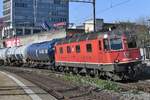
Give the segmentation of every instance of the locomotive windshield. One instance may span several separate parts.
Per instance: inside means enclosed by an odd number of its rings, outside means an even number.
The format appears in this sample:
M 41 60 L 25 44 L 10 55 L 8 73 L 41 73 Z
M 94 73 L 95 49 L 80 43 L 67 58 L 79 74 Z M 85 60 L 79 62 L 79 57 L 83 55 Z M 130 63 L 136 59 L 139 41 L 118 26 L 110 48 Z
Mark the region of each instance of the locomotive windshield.
M 119 50 L 123 48 L 122 43 L 122 42 L 121 38 L 112 38 L 114 39 L 110 39 L 110 44 L 111 50 Z
M 128 40 L 127 44 L 128 42 L 128 48 L 137 48 L 136 40 L 134 39 L 130 40 Z

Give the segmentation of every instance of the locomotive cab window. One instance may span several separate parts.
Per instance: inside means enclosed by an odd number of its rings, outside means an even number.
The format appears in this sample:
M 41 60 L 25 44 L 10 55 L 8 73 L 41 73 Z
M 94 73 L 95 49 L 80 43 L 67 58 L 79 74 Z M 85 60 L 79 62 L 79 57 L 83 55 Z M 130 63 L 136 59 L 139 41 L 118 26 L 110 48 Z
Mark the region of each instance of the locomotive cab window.
M 92 52 L 92 44 L 87 44 L 86 47 L 87 52 Z
M 111 41 L 110 42 L 111 50 L 119 50 L 123 48 L 122 41 L 122 39 L 120 38 L 113 38 L 109 40 Z
M 69 46 L 67 46 L 67 53 L 71 53 L 71 47 Z
M 80 45 L 77 45 L 76 48 L 76 53 L 80 53 Z
M 128 40 L 127 44 L 128 42 L 128 48 L 137 48 L 136 40 L 134 39 L 130 40 Z
M 109 47 L 109 43 L 108 39 L 104 39 L 103 41 L 104 45 L 104 49 L 107 50 L 111 49 Z
M 63 48 L 61 46 L 59 49 L 60 54 L 63 54 Z

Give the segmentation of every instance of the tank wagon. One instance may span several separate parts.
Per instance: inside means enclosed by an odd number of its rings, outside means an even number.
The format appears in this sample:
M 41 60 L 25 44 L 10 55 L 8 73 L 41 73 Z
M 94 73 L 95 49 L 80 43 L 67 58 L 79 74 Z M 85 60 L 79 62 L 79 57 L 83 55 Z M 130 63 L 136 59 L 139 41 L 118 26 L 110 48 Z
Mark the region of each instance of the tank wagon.
M 54 47 L 55 43 L 59 40 L 55 39 L 51 41 L 41 42 L 43 43 L 37 43 L 33 44 L 27 48 L 27 62 L 30 63 L 34 64 L 35 63 L 39 65 L 37 66 L 49 65 L 54 64 Z
M 16 59 L 17 60 L 15 56 L 15 52 L 18 47 L 14 47 L 12 48 L 8 48 L 8 50 L 6 52 L 6 59 L 7 63 L 11 65 L 11 64 L 15 64 Z
M 112 32 L 102 32 L 83 34 L 77 34 L 61 39 L 56 39 L 49 41 L 38 43 L 17 47 L 12 48 L 0 49 L 0 60 L 2 63 L 6 61 L 9 64 L 25 65 L 26 63 L 28 66 L 39 67 L 45 67 L 49 68 L 54 69 L 57 71 L 66 72 L 72 72 L 76 74 L 84 73 L 92 76 L 96 76 L 103 77 L 115 80 L 134 79 L 135 79 L 137 75 L 141 73 L 142 64 L 140 52 L 136 45 L 136 39 L 134 36 L 130 35 L 125 32 L 118 32 L 114 31 Z
M 31 45 L 33 44 L 29 44 L 27 45 L 19 46 L 15 51 L 15 55 L 16 61 L 15 59 L 16 64 L 21 65 L 27 62 L 27 48 Z
M 0 49 L 0 65 L 4 65 L 7 61 L 6 60 L 6 53 L 8 49 L 9 48 L 3 48 L 5 49 Z
M 71 71 L 74 73 L 80 73 L 82 72 L 86 74 L 93 75 L 104 76 L 102 77 L 110 78 L 115 80 L 130 79 L 134 79 L 140 71 L 140 69 L 142 65 L 140 52 L 136 45 L 136 38 L 133 37 L 135 36 L 128 36 L 126 33 L 122 34 L 114 33 L 116 34 L 110 33 L 106 33 L 100 34 L 102 33 L 98 33 L 96 34 L 88 34 L 80 36 L 76 36 L 69 39 L 63 39 L 56 44 L 55 49 L 55 63 L 57 68 L 55 69 L 58 69 L 62 71 L 67 70 Z

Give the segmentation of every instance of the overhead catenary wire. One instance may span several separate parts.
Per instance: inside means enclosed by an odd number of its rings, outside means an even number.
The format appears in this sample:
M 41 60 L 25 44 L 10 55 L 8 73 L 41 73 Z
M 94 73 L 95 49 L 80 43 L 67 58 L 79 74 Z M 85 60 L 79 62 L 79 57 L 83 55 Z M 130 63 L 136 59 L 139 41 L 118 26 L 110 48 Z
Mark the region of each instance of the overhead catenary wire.
M 98 13 L 102 13 L 107 11 L 111 9 L 125 4 L 131 1 L 132 0 L 126 0 L 119 3 L 113 5 L 112 0 L 111 0 L 111 4 L 110 7 L 103 9 L 97 12 Z
M 113 0 L 110 0 L 110 6 L 106 8 L 102 9 L 98 11 L 96 11 L 96 15 L 98 15 L 107 11 L 116 7 L 118 7 L 127 3 L 131 1 L 132 0 L 125 0 L 115 4 L 113 4 Z M 90 19 L 92 15 L 90 15 L 87 17 L 80 18 L 80 20 L 83 19 L 83 20 L 88 19 Z M 76 18 L 76 20 L 77 20 L 77 19 Z

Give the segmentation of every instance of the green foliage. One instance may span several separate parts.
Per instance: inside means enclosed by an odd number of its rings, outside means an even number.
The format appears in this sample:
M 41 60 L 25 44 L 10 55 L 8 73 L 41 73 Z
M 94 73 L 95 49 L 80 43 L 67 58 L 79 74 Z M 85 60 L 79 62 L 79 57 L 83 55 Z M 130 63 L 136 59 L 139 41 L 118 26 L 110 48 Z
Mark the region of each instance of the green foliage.
M 76 76 L 69 74 L 67 74 L 62 77 L 64 80 L 65 80 L 77 83 L 83 85 L 89 85 L 94 86 L 101 89 L 106 90 L 111 90 L 117 92 L 118 92 L 122 89 L 120 88 L 119 87 L 115 82 L 110 81 L 102 80 L 98 78 L 92 78 L 87 76 L 87 77 L 78 76 L 77 74 L 77 76 L 75 75 Z

